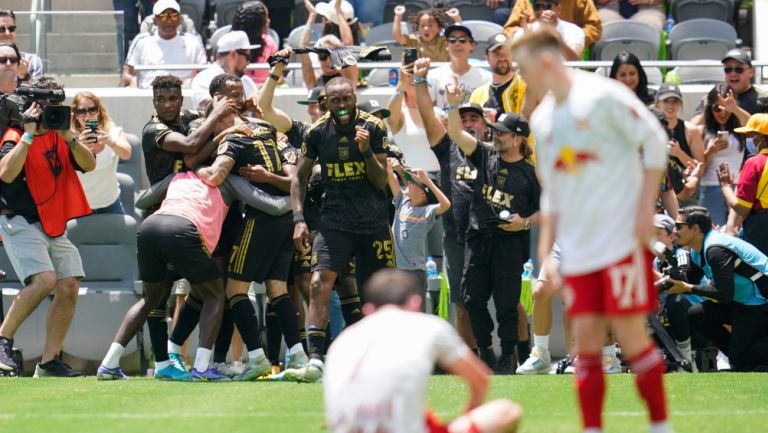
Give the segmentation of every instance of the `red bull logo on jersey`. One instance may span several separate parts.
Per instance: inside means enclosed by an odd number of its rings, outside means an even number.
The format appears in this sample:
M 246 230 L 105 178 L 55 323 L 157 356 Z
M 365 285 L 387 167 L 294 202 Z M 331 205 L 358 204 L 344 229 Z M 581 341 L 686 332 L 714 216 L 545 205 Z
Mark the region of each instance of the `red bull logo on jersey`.
M 592 161 L 598 161 L 599 158 L 595 152 L 589 151 L 578 151 L 568 146 L 561 149 L 555 163 L 555 171 L 565 172 L 570 175 L 578 174 L 581 170 L 583 166 Z

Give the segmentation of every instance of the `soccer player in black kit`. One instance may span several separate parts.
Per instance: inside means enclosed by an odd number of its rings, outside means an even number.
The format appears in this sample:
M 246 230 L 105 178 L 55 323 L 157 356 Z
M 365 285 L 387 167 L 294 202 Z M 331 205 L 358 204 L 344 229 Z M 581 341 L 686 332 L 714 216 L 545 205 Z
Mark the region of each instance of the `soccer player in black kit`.
M 358 288 L 375 271 L 384 267 L 394 267 L 394 254 L 387 210 L 389 204 L 384 189 L 387 183 L 386 160 L 387 136 L 385 126 L 381 120 L 356 108 L 357 102 L 352 83 L 343 78 L 335 78 L 326 85 L 326 102 L 329 111 L 310 127 L 301 148 L 303 158 L 291 186 L 291 197 L 295 227 L 293 237 L 297 249 L 306 250 L 309 246 L 310 233 L 303 214 L 303 208 L 308 178 L 316 161 L 320 164 L 325 196 L 318 233 L 313 244 L 313 273 L 310 286 L 309 328 L 308 333 L 310 361 L 302 375 L 303 380 L 314 381 L 322 378 L 329 296 L 337 277 L 348 272 L 350 259 L 355 257 Z M 360 300 L 342 299 L 342 308 L 351 312 L 360 310 Z

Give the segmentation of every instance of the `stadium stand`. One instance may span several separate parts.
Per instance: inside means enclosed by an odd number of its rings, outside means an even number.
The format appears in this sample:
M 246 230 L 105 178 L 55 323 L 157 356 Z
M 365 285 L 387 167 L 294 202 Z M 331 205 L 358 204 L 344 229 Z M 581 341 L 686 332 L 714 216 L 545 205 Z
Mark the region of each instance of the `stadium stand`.
M 685 21 L 674 26 L 668 36 L 669 40 L 669 51 L 670 59 L 679 60 L 698 60 L 709 59 L 718 60 L 722 58 L 729 49 L 736 47 L 738 40 L 737 34 L 734 28 L 726 22 L 707 18 L 701 18 Z
M 191 18 L 194 23 L 198 33 L 202 33 L 205 23 L 205 11 L 207 0 L 179 0 L 178 2 L 181 8 L 181 12 Z
M 701 18 L 708 18 L 733 23 L 733 10 L 734 4 L 733 0 L 675 0 L 671 5 L 671 10 L 673 18 L 678 22 Z
M 634 53 L 641 61 L 658 59 L 660 43 L 660 34 L 655 28 L 647 24 L 635 21 L 625 20 L 627 21 L 617 21 L 603 25 L 602 30 L 602 38 L 594 46 L 592 50 L 592 56 L 594 60 L 612 60 L 618 54 L 624 51 Z

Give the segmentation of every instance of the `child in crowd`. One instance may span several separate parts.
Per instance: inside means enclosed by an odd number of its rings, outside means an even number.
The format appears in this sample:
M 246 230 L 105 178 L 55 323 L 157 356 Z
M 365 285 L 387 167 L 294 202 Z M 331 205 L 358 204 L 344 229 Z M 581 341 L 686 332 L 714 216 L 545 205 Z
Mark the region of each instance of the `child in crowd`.
M 420 290 L 421 296 L 425 301 L 427 286 L 427 281 L 425 272 L 427 235 L 439 216 L 447 212 L 451 206 L 450 201 L 422 169 L 407 170 L 402 167 L 397 159 L 388 157 L 388 183 L 394 197 L 394 203 L 396 208 L 393 226 L 394 245 L 397 268 L 414 273 L 421 285 Z M 405 189 L 401 191 L 401 187 L 395 172 L 405 182 Z
M 405 47 L 419 49 L 419 57 L 427 57 L 434 61 L 450 61 L 447 49 L 445 36 L 441 34 L 442 30 L 453 23 L 461 23 L 462 19 L 458 9 L 454 8 L 447 11 L 443 9 L 428 9 L 412 15 L 409 19 L 412 28 L 418 28 L 418 34 L 402 35 L 401 30 L 401 22 L 406 10 L 405 5 L 397 5 L 394 10 L 395 15 L 393 24 L 392 33 L 394 40 Z

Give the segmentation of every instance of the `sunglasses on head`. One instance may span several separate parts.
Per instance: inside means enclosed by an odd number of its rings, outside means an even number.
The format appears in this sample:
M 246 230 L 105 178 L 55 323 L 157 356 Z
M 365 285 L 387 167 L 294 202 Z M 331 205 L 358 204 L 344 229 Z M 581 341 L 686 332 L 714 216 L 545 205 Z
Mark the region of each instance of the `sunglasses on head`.
M 158 14 L 157 17 L 162 21 L 174 20 L 180 17 L 178 12 L 163 12 L 165 13 Z
M 17 26 L 13 25 L 9 26 L 0 26 L 0 33 L 6 33 L 6 32 L 10 33 L 14 33 L 16 30 Z
M 20 62 L 20 58 L 15 56 L 0 56 L 0 65 L 3 65 L 7 63 L 13 64 L 17 64 Z
M 539 3 L 535 3 L 532 8 L 536 11 L 538 11 L 551 10 L 553 6 L 553 3 L 546 2 L 543 2 Z
M 76 116 L 80 117 L 85 115 L 88 114 L 95 115 L 99 113 L 99 109 L 95 106 L 92 107 L 79 109 L 74 109 L 73 112 Z
M 724 72 L 725 74 L 729 74 L 732 72 L 734 72 L 738 74 L 742 74 L 745 70 L 744 68 L 739 66 L 740 67 L 726 67 L 724 68 Z
M 451 36 L 446 39 L 448 43 L 458 43 L 456 42 L 463 44 L 467 43 L 471 41 L 472 40 L 467 37 L 463 37 L 465 36 L 459 37 Z

